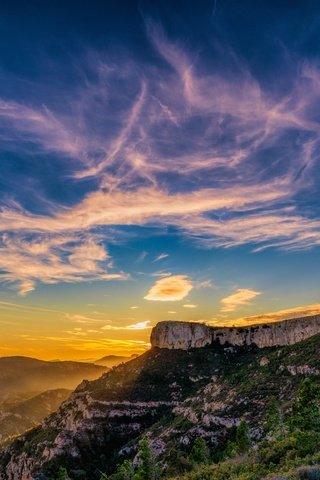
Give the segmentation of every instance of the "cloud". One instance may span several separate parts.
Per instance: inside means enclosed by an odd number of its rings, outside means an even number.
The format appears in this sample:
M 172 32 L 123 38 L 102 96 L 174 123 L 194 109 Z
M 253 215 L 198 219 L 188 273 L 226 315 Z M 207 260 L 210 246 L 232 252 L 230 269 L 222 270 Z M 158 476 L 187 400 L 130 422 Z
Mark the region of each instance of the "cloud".
M 133 191 L 114 191 L 110 192 L 98 191 L 92 193 L 74 207 L 61 209 L 52 217 L 33 215 L 19 209 L 3 209 L 0 216 L 1 220 L 0 230 L 22 231 L 53 232 L 57 233 L 84 230 L 103 225 L 143 225 L 156 220 L 161 221 L 168 221 L 174 224 L 179 224 L 184 217 L 193 216 L 197 219 L 199 214 L 212 211 L 252 208 L 283 198 L 289 193 L 289 185 L 281 185 L 282 182 L 271 182 L 263 185 L 253 186 L 249 191 L 247 187 L 232 187 L 223 189 L 215 188 L 205 188 L 186 193 L 170 193 L 164 190 L 151 188 L 140 188 Z M 180 225 L 187 228 L 187 220 Z
M 238 326 L 253 325 L 263 323 L 270 323 L 293 318 L 298 318 L 311 315 L 320 315 L 320 304 L 310 304 L 312 305 L 301 306 L 290 308 L 280 310 L 272 312 L 264 313 L 260 315 L 248 316 L 230 320 L 215 320 L 207 323 L 214 325 L 225 326 L 233 325 Z
M 167 277 L 172 275 L 172 273 L 167 271 L 156 271 L 158 272 L 154 272 L 150 274 L 150 276 L 155 277 Z
M 198 289 L 203 288 L 213 288 L 213 285 L 211 280 L 200 280 L 195 283 L 195 287 Z
M 23 296 L 33 290 L 38 282 L 45 284 L 54 284 L 60 282 L 74 283 L 101 279 L 108 280 L 126 278 L 125 274 L 107 272 L 109 257 L 105 247 L 92 235 L 81 237 L 66 235 L 41 235 L 30 237 L 5 234 L 0 237 L 0 280 L 18 285 L 19 294 Z
M 76 323 L 88 325 L 94 324 L 98 324 L 106 321 L 104 320 L 95 318 L 87 316 L 88 315 L 75 314 L 65 313 L 65 317 L 69 320 L 70 320 Z
M 177 301 L 181 300 L 187 296 L 193 287 L 192 283 L 189 278 L 185 275 L 173 275 L 171 276 L 162 278 L 156 281 L 149 289 L 147 294 L 144 298 L 147 300 L 156 301 Z
M 263 293 L 255 290 L 239 288 L 236 292 L 222 299 L 221 302 L 223 306 L 221 309 L 221 312 L 226 313 L 232 312 L 236 310 L 239 306 L 243 306 L 250 305 L 252 299 L 260 295 Z
M 47 308 L 43 307 L 39 307 L 34 305 L 26 305 L 8 302 L 4 301 L 0 301 L 0 308 L 7 309 L 11 310 L 24 311 L 28 312 L 29 311 L 37 313 L 62 313 L 64 312 L 54 309 Z
M 150 321 L 149 320 L 145 321 L 137 322 L 137 323 L 125 326 L 119 326 L 109 325 L 109 324 L 102 327 L 100 328 L 103 330 L 143 330 L 147 329 L 152 328 L 149 324 L 150 324 Z
M 269 247 L 288 251 L 311 248 L 320 244 L 320 223 L 313 205 L 318 183 L 317 163 L 320 147 L 320 130 L 317 114 L 320 104 L 320 73 L 318 64 L 295 59 L 295 68 L 278 85 L 286 84 L 286 90 L 260 82 L 241 58 L 228 46 L 218 51 L 212 42 L 212 58 L 218 57 L 212 69 L 206 55 L 179 39 L 171 40 L 159 23 L 146 18 L 145 23 L 148 39 L 154 51 L 152 64 L 136 59 L 114 58 L 111 53 L 91 52 L 77 62 L 86 74 L 69 90 L 58 92 L 62 102 L 57 102 L 53 84 L 47 79 L 46 105 L 35 96 L 22 102 L 15 98 L 0 98 L 0 117 L 1 139 L 7 151 L 14 151 L 26 162 L 33 160 L 46 167 L 45 176 L 51 175 L 52 189 L 42 177 L 44 168 L 34 168 L 32 177 L 11 176 L 6 195 L 2 195 L 0 214 L 1 245 L 0 260 L 1 281 L 17 285 L 22 296 L 35 289 L 38 283 L 76 282 L 101 279 L 124 279 L 125 273 L 113 271 L 105 243 L 115 229 L 122 242 L 126 238 L 128 226 L 148 227 L 148 235 L 156 226 L 165 230 L 171 225 L 178 234 L 207 248 L 229 248 L 247 244 L 255 253 Z M 36 210 L 27 201 L 30 191 L 41 198 Z M 66 192 L 68 200 L 57 202 L 52 195 L 53 190 Z M 220 57 L 228 61 L 230 72 L 220 68 Z M 161 253 L 155 261 L 160 261 L 167 254 Z M 144 251 L 137 262 L 146 258 Z M 301 204 L 302 192 L 305 204 Z
M 198 305 L 194 304 L 184 304 L 183 307 L 186 308 L 193 309 L 198 307 Z
M 166 258 L 170 255 L 166 253 L 162 253 L 158 255 L 154 260 L 154 262 L 156 262 Z
M 83 151 L 83 137 L 71 129 L 71 124 L 68 124 L 47 107 L 43 106 L 36 108 L 31 106 L 27 106 L 16 102 L 4 99 L 0 99 L 0 121 L 6 134 L 2 134 L 2 140 L 9 145 L 17 144 L 19 141 L 24 143 L 24 150 L 31 141 L 33 145 L 37 145 L 41 152 L 50 152 L 61 153 L 69 157 L 81 156 Z

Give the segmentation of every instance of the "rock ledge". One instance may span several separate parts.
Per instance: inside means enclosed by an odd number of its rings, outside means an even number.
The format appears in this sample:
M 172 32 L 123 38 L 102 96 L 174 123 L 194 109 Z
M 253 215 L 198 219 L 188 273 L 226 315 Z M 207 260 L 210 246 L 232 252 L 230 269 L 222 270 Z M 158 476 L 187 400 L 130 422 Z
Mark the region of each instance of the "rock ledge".
M 273 323 L 253 325 L 242 327 L 211 327 L 205 324 L 179 321 L 167 321 L 159 322 L 153 329 L 151 333 L 151 346 L 161 348 L 187 350 L 193 348 L 200 348 L 212 344 L 229 345 L 236 346 L 255 345 L 260 348 L 294 344 L 320 333 L 320 315 L 316 315 L 300 318 L 291 319 Z

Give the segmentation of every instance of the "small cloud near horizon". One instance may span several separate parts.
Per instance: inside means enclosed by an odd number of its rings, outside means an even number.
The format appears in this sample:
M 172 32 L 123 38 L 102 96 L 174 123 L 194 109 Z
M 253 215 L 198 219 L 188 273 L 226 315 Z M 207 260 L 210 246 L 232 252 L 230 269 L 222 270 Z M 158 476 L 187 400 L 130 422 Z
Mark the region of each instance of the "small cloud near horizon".
M 252 299 L 262 294 L 262 292 L 257 291 L 249 289 L 239 288 L 236 291 L 236 292 L 220 300 L 222 304 L 221 312 L 226 313 L 235 311 L 239 306 L 243 306 L 250 305 Z
M 129 325 L 123 327 L 110 325 L 106 325 L 102 327 L 101 326 L 101 330 L 142 330 L 152 328 L 149 324 L 150 324 L 150 320 L 146 320 L 146 321 L 137 322 L 137 323 Z
M 320 313 L 320 304 L 311 304 L 311 305 L 295 307 L 291 308 L 283 309 L 277 311 L 265 313 L 258 315 L 249 316 L 241 317 L 235 319 L 223 320 L 215 319 L 206 323 L 210 325 L 215 326 L 239 326 L 252 325 L 264 323 L 270 323 L 302 317 L 306 316 L 319 315 Z

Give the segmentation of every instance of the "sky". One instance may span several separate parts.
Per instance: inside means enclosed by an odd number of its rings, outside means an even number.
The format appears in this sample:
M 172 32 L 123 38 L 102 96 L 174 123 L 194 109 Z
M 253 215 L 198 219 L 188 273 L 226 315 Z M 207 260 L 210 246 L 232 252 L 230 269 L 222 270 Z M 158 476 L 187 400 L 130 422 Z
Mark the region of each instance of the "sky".
M 93 359 L 109 354 L 129 355 L 147 350 L 152 326 L 163 319 L 205 322 L 211 325 L 241 325 L 319 313 L 320 207 L 319 187 L 320 175 L 320 7 L 317 1 L 242 1 L 228 0 L 197 1 L 46 1 L 1 2 L 0 28 L 0 356 L 25 355 L 47 359 Z

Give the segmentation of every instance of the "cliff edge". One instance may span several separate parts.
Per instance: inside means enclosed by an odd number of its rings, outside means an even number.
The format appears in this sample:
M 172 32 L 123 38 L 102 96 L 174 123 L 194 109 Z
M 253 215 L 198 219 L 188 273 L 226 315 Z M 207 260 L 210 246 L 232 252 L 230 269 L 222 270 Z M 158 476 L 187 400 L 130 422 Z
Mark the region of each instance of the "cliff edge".
M 212 327 L 204 324 L 198 323 L 178 321 L 167 321 L 159 322 L 153 329 L 151 333 L 151 346 L 161 348 L 187 350 L 193 348 L 200 348 L 212 344 L 239 346 L 254 345 L 260 348 L 295 344 L 312 336 L 320 333 L 320 315 L 317 315 L 300 318 L 290 319 L 273 323 L 261 324 L 239 327 Z

